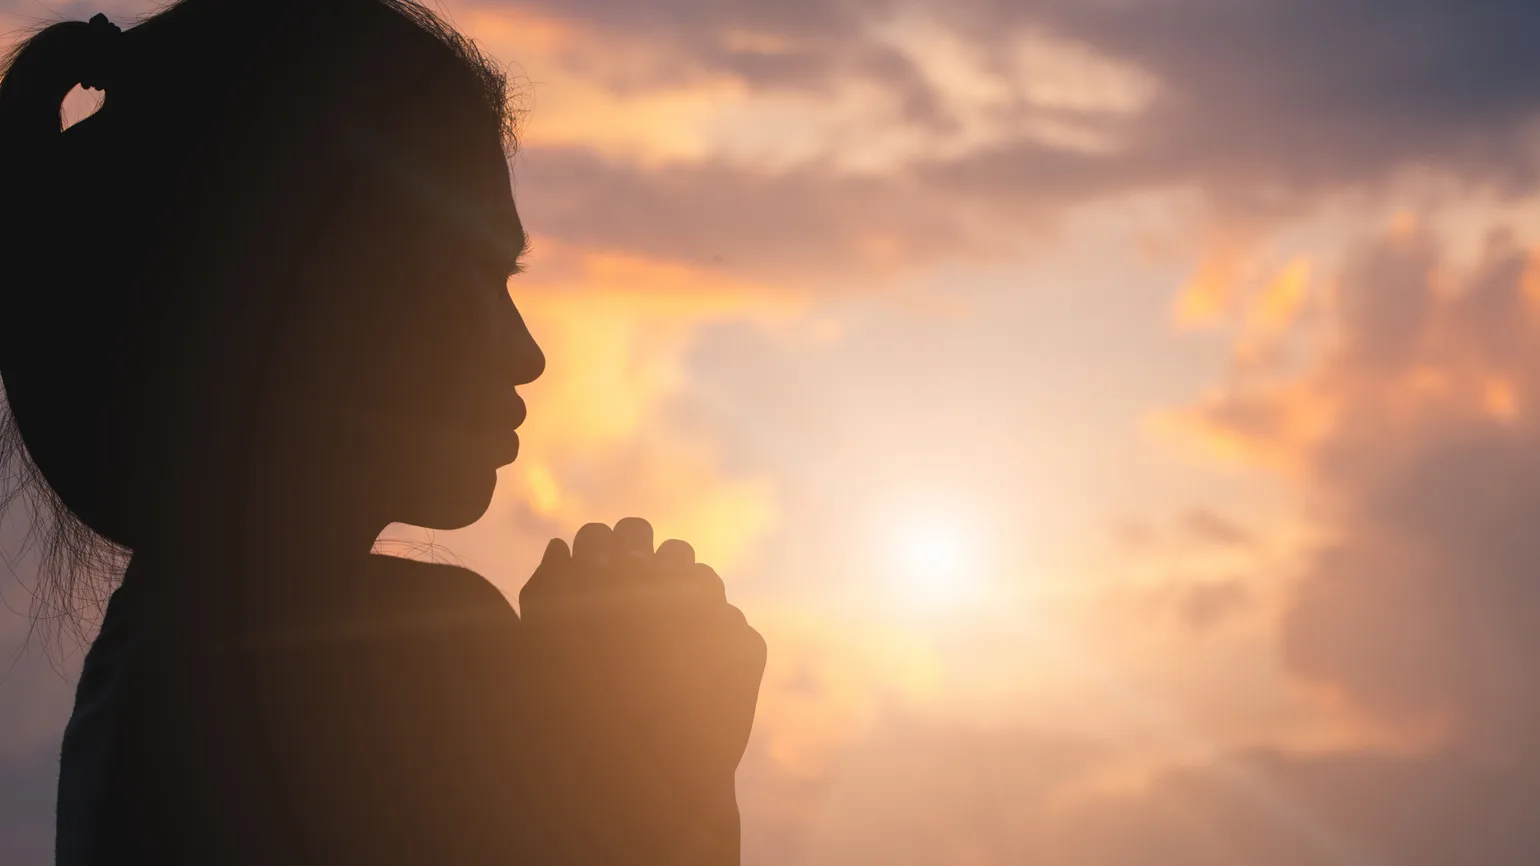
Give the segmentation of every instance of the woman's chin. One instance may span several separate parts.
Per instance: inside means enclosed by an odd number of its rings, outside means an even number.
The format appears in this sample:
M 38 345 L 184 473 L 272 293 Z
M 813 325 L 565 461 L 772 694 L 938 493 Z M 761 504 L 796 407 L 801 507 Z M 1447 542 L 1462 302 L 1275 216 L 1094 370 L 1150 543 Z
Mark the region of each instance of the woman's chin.
M 400 512 L 406 515 L 397 522 L 438 530 L 455 530 L 471 525 L 481 518 L 490 506 L 497 481 L 496 469 L 483 467 L 474 469 L 458 467 L 428 477 L 417 477 L 421 483 L 410 485 L 413 489 L 402 499 Z

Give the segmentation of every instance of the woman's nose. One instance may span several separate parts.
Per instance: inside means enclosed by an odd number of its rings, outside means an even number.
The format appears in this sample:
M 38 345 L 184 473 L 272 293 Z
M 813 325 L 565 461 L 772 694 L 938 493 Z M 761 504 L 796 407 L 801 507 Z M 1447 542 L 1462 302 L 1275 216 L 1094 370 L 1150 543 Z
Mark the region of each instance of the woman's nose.
M 545 369 L 546 359 L 514 303 L 509 297 L 506 308 L 508 325 L 503 339 L 506 355 L 505 362 L 516 386 L 530 383 L 539 378 Z

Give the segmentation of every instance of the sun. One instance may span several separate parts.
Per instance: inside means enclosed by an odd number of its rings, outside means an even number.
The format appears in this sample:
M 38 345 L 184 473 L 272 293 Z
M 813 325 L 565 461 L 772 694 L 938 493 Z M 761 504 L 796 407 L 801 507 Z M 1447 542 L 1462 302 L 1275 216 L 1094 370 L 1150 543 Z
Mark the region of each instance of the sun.
M 955 516 L 935 514 L 913 516 L 893 526 L 891 539 L 892 563 L 899 589 L 910 599 L 932 605 L 958 603 L 971 596 L 977 584 L 978 541 Z

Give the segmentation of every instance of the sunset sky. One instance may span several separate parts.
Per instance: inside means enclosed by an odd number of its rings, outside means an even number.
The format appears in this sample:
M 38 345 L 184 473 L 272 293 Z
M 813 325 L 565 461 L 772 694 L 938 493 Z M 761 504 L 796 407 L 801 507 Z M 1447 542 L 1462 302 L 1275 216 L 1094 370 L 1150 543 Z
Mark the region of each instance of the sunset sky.
M 1534 866 L 1540 848 L 1540 354 L 1540 3 L 1500 0 L 447 0 L 439 8 L 516 75 L 524 116 L 512 172 L 533 255 L 510 287 L 549 363 L 531 387 L 521 458 L 503 471 L 494 508 L 475 526 L 431 541 L 515 596 L 549 538 L 633 514 L 696 546 L 771 646 L 754 738 L 739 774 L 747 866 Z M 26 617 L 0 608 L 0 666 L 21 653 L 0 684 L 0 864 L 52 863 L 52 794 L 75 657 L 57 674 L 27 638 Z M 152 3 L 0 0 L 0 35 L 103 10 L 125 27 Z M 26 564 L 0 582 L 8 608 L 26 611 Z M 404 551 L 424 535 L 401 526 L 383 547 Z

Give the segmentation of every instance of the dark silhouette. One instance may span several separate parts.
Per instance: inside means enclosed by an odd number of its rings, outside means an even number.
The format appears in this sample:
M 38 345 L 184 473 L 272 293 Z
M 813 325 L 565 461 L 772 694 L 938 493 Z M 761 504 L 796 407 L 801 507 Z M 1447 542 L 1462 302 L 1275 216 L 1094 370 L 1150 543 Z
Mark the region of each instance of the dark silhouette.
M 684 542 L 654 547 L 651 527 L 638 519 L 582 527 L 571 548 L 555 540 L 522 595 L 523 622 L 494 587 L 467 570 L 379 556 L 370 550 L 386 524 L 463 527 L 488 508 L 497 468 L 513 461 L 525 408 L 514 387 L 536 379 L 546 363 L 505 290 L 525 243 L 505 161 L 513 142 L 506 80 L 466 39 L 408 0 L 185 0 L 122 32 L 103 18 L 46 27 L 14 52 L 0 88 L 0 170 L 5 171 L 3 288 L 9 328 L 0 356 L 10 415 L 25 449 L 0 450 L 54 514 L 55 600 L 88 593 L 93 550 L 132 551 L 85 664 L 62 756 L 56 861 L 62 864 L 725 864 L 739 861 L 734 775 L 752 723 L 765 646 Z M 106 91 L 100 111 L 61 133 L 60 102 L 77 83 Z

